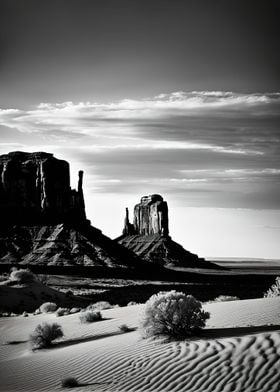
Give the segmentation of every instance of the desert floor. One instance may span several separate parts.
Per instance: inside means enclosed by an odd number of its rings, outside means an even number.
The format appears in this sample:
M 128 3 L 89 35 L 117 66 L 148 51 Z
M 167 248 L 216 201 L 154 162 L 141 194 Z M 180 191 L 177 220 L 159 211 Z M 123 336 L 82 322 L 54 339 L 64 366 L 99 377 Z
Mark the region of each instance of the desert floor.
M 0 318 L 0 391 L 47 391 L 62 390 L 61 379 L 71 376 L 76 377 L 81 385 L 73 390 L 78 391 L 152 391 L 227 392 L 231 391 L 242 392 L 280 392 L 280 298 L 271 298 L 226 302 L 203 305 L 211 314 L 207 327 L 199 338 L 177 342 L 166 342 L 159 340 L 143 339 L 137 327 L 144 305 L 137 305 L 101 311 L 105 320 L 89 324 L 81 324 L 77 314 L 60 317 L 50 314 Z M 57 322 L 62 325 L 65 337 L 51 348 L 32 352 L 28 342 L 29 335 L 40 322 Z M 136 329 L 132 332 L 122 333 L 118 328 L 122 323 Z

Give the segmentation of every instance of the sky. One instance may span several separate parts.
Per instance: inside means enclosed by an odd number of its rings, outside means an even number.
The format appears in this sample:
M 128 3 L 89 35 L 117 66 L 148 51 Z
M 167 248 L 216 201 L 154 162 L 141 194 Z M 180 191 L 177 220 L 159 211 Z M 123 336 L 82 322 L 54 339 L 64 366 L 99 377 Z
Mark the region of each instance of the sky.
M 70 161 L 73 187 L 77 185 L 77 171 L 82 168 L 85 172 L 84 187 L 87 215 L 94 225 L 113 239 L 121 234 L 126 206 L 133 220 L 133 207 L 144 194 L 160 193 L 169 204 L 170 235 L 187 249 L 204 257 L 245 257 L 280 258 L 279 238 L 280 230 L 280 57 L 278 46 L 279 1 L 269 0 L 171 0 L 0 0 L 0 154 L 16 150 L 52 152 L 56 157 Z

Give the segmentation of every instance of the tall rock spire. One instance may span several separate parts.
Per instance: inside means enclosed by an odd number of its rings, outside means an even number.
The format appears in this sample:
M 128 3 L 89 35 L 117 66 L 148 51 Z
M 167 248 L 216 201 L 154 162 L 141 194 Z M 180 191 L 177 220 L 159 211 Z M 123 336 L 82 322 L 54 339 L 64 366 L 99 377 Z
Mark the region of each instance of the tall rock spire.
M 124 221 L 124 228 L 122 234 L 125 235 L 131 235 L 135 234 L 135 230 L 133 224 L 132 225 L 129 221 L 129 211 L 127 207 L 126 209 L 126 213 Z

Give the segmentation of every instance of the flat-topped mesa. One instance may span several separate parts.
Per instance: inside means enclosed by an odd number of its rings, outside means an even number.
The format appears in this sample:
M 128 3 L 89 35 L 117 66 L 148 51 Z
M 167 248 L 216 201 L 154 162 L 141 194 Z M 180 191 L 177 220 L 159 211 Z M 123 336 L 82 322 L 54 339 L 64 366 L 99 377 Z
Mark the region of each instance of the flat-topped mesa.
M 12 153 L 0 156 L 0 214 L 1 224 L 35 224 L 58 223 L 66 223 L 70 222 L 78 224 L 87 222 L 86 217 L 82 185 L 83 175 L 82 171 L 79 172 L 78 190 L 71 189 L 70 184 L 70 174 L 69 165 L 66 161 L 57 159 L 51 154 L 43 152 L 36 152 L 32 153 L 22 152 L 10 152 Z
M 153 235 L 158 234 L 164 236 L 168 236 L 169 232 L 168 225 L 168 208 L 167 204 L 160 195 L 155 194 L 151 195 L 142 197 L 139 204 L 135 205 L 134 210 L 134 221 L 132 226 L 129 222 L 128 215 L 128 210 L 126 213 L 125 227 L 123 231 L 123 235 L 131 235 L 135 234 L 142 235 Z

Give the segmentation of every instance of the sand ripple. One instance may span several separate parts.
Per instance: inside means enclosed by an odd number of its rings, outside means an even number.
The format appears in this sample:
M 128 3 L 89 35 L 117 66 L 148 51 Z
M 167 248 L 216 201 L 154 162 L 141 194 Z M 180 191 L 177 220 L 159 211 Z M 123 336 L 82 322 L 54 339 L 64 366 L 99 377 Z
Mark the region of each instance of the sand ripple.
M 69 340 L 52 349 L 31 353 L 24 340 L 37 321 L 31 318 L 20 321 L 6 320 L 3 329 L 7 338 L 17 338 L 23 342 L 11 346 L 4 344 L 0 347 L 0 391 L 49 391 L 60 390 L 60 379 L 69 376 L 75 376 L 84 385 L 74 390 L 78 391 L 163 392 L 280 392 L 280 322 L 279 301 L 256 300 L 255 302 L 241 301 L 238 308 L 238 303 L 211 307 L 215 326 L 209 325 L 203 336 L 199 339 L 179 342 L 167 342 L 141 339 L 138 331 L 122 334 L 118 333 L 118 326 L 124 322 L 136 327 L 140 308 L 134 307 L 120 309 L 104 312 L 108 319 L 93 325 L 80 325 L 77 315 L 63 317 L 59 319 L 66 331 Z M 259 319 L 264 320 L 274 326 L 247 327 L 253 324 Z M 235 326 L 227 320 L 235 314 Z M 260 309 L 260 303 L 266 307 L 264 313 Z M 246 305 L 248 316 L 246 320 Z

